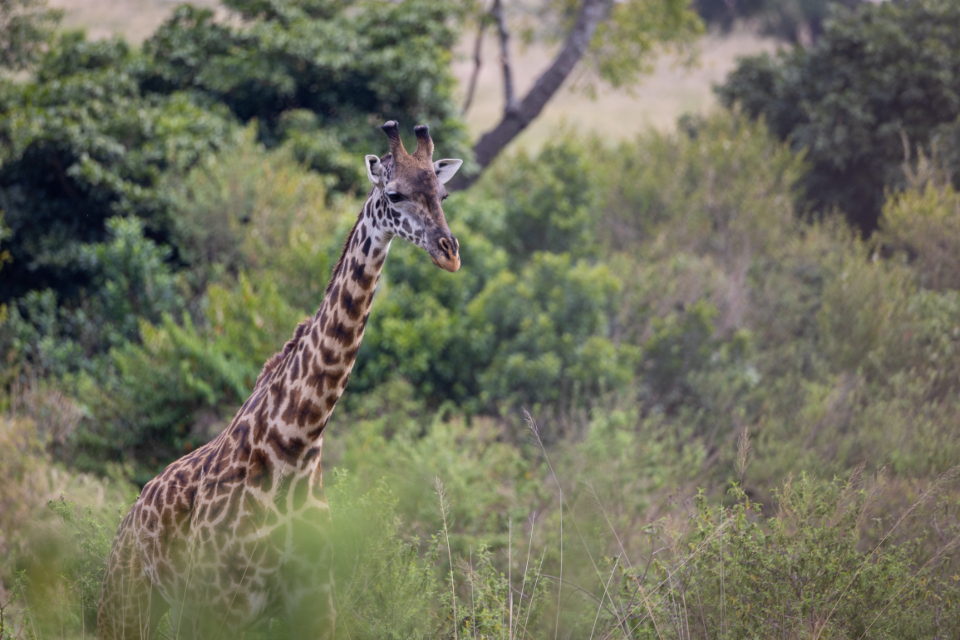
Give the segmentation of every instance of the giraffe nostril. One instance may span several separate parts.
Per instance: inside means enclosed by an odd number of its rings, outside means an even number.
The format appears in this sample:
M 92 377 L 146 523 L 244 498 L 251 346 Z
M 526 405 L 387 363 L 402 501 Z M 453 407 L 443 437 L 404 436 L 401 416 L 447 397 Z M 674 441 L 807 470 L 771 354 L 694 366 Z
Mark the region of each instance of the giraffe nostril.
M 439 238 L 438 245 L 443 252 L 449 255 L 449 254 L 453 253 L 452 248 L 450 241 L 445 238 Z

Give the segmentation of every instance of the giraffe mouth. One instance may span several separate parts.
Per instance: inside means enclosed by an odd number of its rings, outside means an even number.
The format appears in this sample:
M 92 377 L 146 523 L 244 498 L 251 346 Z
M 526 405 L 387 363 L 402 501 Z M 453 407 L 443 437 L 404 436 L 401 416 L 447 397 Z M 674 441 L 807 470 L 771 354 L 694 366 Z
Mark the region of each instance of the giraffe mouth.
M 454 255 L 451 257 L 441 255 L 439 256 L 431 256 L 434 264 L 440 268 L 450 272 L 456 272 L 460 267 L 460 259 L 459 255 Z
M 436 244 L 436 249 L 429 252 L 435 265 L 449 272 L 455 272 L 460 268 L 459 243 L 451 234 L 449 237 L 440 237 Z

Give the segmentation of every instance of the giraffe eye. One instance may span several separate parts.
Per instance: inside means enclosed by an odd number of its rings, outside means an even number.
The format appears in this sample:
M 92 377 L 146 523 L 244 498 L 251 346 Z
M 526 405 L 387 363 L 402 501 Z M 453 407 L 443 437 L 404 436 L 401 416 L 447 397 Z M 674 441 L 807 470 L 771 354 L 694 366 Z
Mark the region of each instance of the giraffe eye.
M 402 201 L 406 199 L 405 196 L 399 193 L 388 193 L 387 196 L 389 200 L 393 203 L 397 203 Z

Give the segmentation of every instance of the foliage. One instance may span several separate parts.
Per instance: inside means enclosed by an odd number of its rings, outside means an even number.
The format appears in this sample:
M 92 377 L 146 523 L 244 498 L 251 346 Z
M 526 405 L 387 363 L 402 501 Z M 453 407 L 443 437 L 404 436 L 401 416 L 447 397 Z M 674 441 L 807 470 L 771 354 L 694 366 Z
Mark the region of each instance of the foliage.
M 641 2 L 635 1 L 614 3 L 609 19 L 599 24 L 585 56 L 588 68 L 600 79 L 616 88 L 635 86 L 639 83 L 643 74 L 650 73 L 653 68 L 653 52 L 660 49 L 687 55 L 689 60 L 693 59 L 694 38 L 702 33 L 703 25 L 691 8 L 689 3 L 671 0 L 656 2 Z
M 8 359 L 28 368 L 35 375 L 63 375 L 71 371 L 97 369 L 107 350 L 125 345 L 139 337 L 138 323 L 145 319 L 159 321 L 163 313 L 175 312 L 182 307 L 179 283 L 165 260 L 169 253 L 144 236 L 140 219 L 115 217 L 106 222 L 108 237 L 106 242 L 78 246 L 78 261 L 89 274 L 91 292 L 76 306 L 58 306 L 55 292 L 51 289 L 34 291 L 11 303 L 9 315 L 0 334 L 0 340 L 8 349 Z
M 867 517 L 876 506 L 876 487 L 858 487 L 857 481 L 822 483 L 803 475 L 797 483 L 787 481 L 777 496 L 777 516 L 764 516 L 757 505 L 736 485 L 729 491 L 735 502 L 731 507 L 710 508 L 702 494 L 697 496 L 687 532 L 675 537 L 661 530 L 665 545 L 642 573 L 638 569 L 614 571 L 620 587 L 609 596 L 615 616 L 604 615 L 603 624 L 619 637 L 763 637 L 773 630 L 781 637 L 844 637 L 919 638 L 956 633 L 953 600 L 958 594 L 949 557 L 958 539 L 950 539 L 928 558 L 913 555 L 918 540 L 897 546 L 871 545 L 864 551 L 861 536 L 871 528 Z M 886 527 L 881 543 L 893 535 L 900 521 Z
M 237 135 L 237 121 L 258 123 L 249 129 L 271 148 L 287 143 L 279 157 L 294 157 L 325 175 L 311 180 L 297 174 L 304 197 L 362 190 L 359 152 L 383 148 L 382 135 L 371 122 L 393 117 L 405 125 L 429 121 L 438 141 L 438 152 L 467 158 L 463 126 L 452 104 L 453 82 L 449 69 L 459 4 L 434 2 L 370 3 L 348 9 L 343 3 L 245 2 L 227 3 L 245 19 L 235 22 L 215 22 L 212 12 L 183 5 L 137 53 L 120 39 L 88 43 L 80 33 L 65 33 L 43 56 L 29 81 L 6 83 L 0 105 L 0 205 L 6 225 L 0 241 L 0 259 L 8 263 L 0 280 L 0 302 L 18 313 L 13 331 L 19 341 L 73 343 L 50 371 L 60 375 L 86 368 L 82 360 L 102 355 L 121 340 L 137 340 L 136 323 L 116 296 L 152 273 L 186 271 L 187 296 L 181 300 L 165 294 L 162 304 L 151 300 L 139 317 L 157 323 L 160 312 L 199 314 L 197 298 L 221 268 L 231 275 L 248 266 L 256 240 L 242 250 L 236 241 L 250 224 L 249 212 L 232 211 L 225 229 L 182 222 L 197 189 L 205 197 L 203 178 L 185 179 L 190 170 L 201 165 L 217 172 L 215 156 L 250 147 L 248 135 Z M 144 245 L 133 253 L 146 261 L 135 266 L 121 263 L 111 272 L 93 247 L 106 242 L 122 228 L 127 236 L 135 230 L 167 253 L 157 254 Z M 54 297 L 56 322 L 29 313 L 50 291 Z M 103 328 L 108 335 L 89 335 L 87 323 Z M 286 287 L 301 285 L 303 275 L 282 283 Z M 257 205 L 297 206 L 295 200 Z M 107 222 L 116 218 L 137 219 L 130 223 Z M 100 299 L 100 308 L 90 309 L 90 299 Z
M 580 402 L 578 395 L 590 396 L 629 381 L 633 351 L 624 345 L 618 350 L 610 340 L 606 324 L 619 284 L 604 266 L 591 267 L 584 261 L 573 263 L 567 254 L 536 253 L 519 274 L 503 272 L 470 304 L 469 312 L 477 330 L 471 335 L 474 349 L 490 358 L 487 369 L 478 375 L 484 401 L 502 400 L 533 407 L 547 402 L 574 406 Z
M 100 582 L 114 527 L 117 523 L 115 509 L 133 498 L 133 491 L 116 467 L 108 470 L 112 478 L 97 478 L 70 471 L 54 463 L 45 447 L 55 443 L 58 436 L 66 430 L 66 423 L 79 419 L 69 401 L 58 393 L 37 383 L 34 387 L 17 387 L 12 395 L 4 397 L 5 411 L 0 420 L 0 552 L 0 607 L 6 607 L 6 625 L 2 638 L 40 637 L 59 634 L 62 628 L 91 629 L 95 623 Z M 67 521 L 72 533 L 65 535 L 57 514 Z M 62 501 L 63 494 L 70 495 L 70 501 Z M 56 506 L 57 515 L 47 506 Z
M 596 181 L 600 183 L 602 214 L 597 232 L 607 246 L 623 252 L 639 244 L 658 255 L 680 248 L 692 255 L 709 255 L 728 270 L 755 255 L 766 253 L 794 231 L 790 196 L 804 173 L 804 162 L 785 146 L 771 139 L 765 126 L 736 114 L 713 114 L 706 118 L 692 117 L 680 120 L 682 135 L 651 131 L 602 154 L 595 160 Z
M 50 9 L 44 0 L 1 0 L 0 5 L 0 68 L 18 71 L 28 67 L 39 57 L 63 14 L 62 10 Z
M 914 262 L 913 266 L 919 272 L 921 285 L 932 290 L 960 289 L 960 247 L 956 244 L 960 235 L 960 194 L 949 182 L 946 176 L 936 176 L 937 170 L 931 161 L 921 156 L 918 171 L 908 173 L 911 188 L 901 193 L 892 194 L 885 204 L 880 222 L 878 240 L 888 247 L 905 251 Z
M 960 407 L 960 295 L 950 275 L 957 195 L 944 178 L 949 127 L 938 129 L 937 149 L 907 168 L 906 190 L 892 184 L 877 238 L 865 241 L 837 215 L 806 225 L 796 216 L 795 197 L 810 165 L 759 123 L 734 112 L 685 118 L 674 133 L 650 132 L 615 146 L 565 131 L 540 152 L 503 157 L 474 191 L 452 195 L 443 205 L 463 251 L 460 273 L 441 272 L 415 247 L 394 242 L 350 385 L 325 433 L 324 460 L 337 540 L 337 593 L 344 637 L 552 636 L 585 637 L 760 637 L 773 628 L 789 637 L 919 637 L 957 635 L 956 495 L 951 468 L 960 455 L 955 433 Z M 240 129 L 226 110 L 214 117 L 225 134 L 216 144 L 165 148 L 197 150 L 187 162 L 148 171 L 158 213 L 102 207 L 102 232 L 69 248 L 85 279 L 72 296 L 50 286 L 13 296 L 0 314 L 0 547 L 0 580 L 8 587 L 24 569 L 21 593 L 37 618 L 37 636 L 68 635 L 82 635 L 90 619 L 78 614 L 92 597 L 117 507 L 168 462 L 217 435 L 244 399 L 264 363 L 315 308 L 360 203 L 336 182 L 300 164 L 313 112 L 302 108 Z M 349 22 L 357 17 L 337 4 L 311 3 L 245 3 L 245 24 L 201 27 L 233 36 L 282 31 L 310 16 Z M 154 63 L 113 43 L 75 45 L 87 58 L 48 57 L 44 74 L 62 66 L 64 86 L 111 56 L 141 70 Z M 156 87 L 132 97 L 167 110 L 175 99 L 197 111 L 218 102 L 210 88 L 171 95 Z M 522 407 L 540 418 L 544 426 L 518 430 Z M 60 524 L 43 505 L 65 492 Z M 284 637 L 280 623 L 250 632 L 257 638 Z M 885 483 L 860 483 L 882 467 Z M 122 481 L 80 475 L 85 468 Z
M 436 535 L 432 538 L 425 552 L 421 553 L 418 538 L 404 535 L 404 523 L 396 508 L 397 499 L 385 483 L 380 483 L 367 492 L 359 493 L 347 474 L 338 474 L 331 509 L 342 526 L 336 531 L 337 562 L 336 579 L 339 601 L 345 604 L 338 616 L 338 628 L 343 628 L 345 637 L 402 639 L 433 637 L 438 628 L 446 627 L 446 621 L 437 614 L 438 590 L 443 587 L 434 566 L 440 558 L 440 545 Z
M 11 233 L 4 244 L 13 259 L 4 271 L 0 297 L 5 301 L 48 288 L 56 290 L 59 303 L 76 302 L 93 277 L 82 255 L 84 245 L 105 241 L 108 231 L 105 221 L 116 216 L 141 218 L 149 239 L 164 242 L 168 240 L 172 215 L 169 197 L 158 185 L 162 171 L 185 171 L 221 144 L 229 125 L 217 112 L 199 108 L 187 94 L 177 93 L 167 97 L 141 96 L 135 75 L 137 60 L 122 41 L 85 42 L 78 35 L 67 35 L 38 67 L 38 82 L 13 85 L 4 96 L 0 119 L 3 143 L 0 176 L 0 202 Z
M 480 186 L 484 196 L 499 203 L 503 207 L 501 224 L 487 232 L 491 240 L 508 254 L 514 268 L 528 261 L 535 252 L 569 253 L 575 257 L 594 256 L 597 248 L 593 233 L 593 216 L 598 194 L 591 184 L 594 174 L 587 149 L 571 132 L 562 136 L 548 143 L 535 158 L 522 150 L 508 161 L 493 167 Z
M 772 132 L 798 150 L 805 149 L 812 168 L 804 182 L 806 204 L 822 212 L 838 206 L 852 223 L 869 233 L 876 228 L 885 190 L 899 190 L 905 186 L 901 165 L 906 150 L 928 147 L 936 139 L 949 140 L 942 132 L 957 121 L 960 111 L 956 95 L 960 87 L 960 6 L 949 0 L 922 0 L 917 2 L 864 4 L 854 13 L 840 14 L 827 25 L 823 36 L 815 47 L 784 52 L 775 59 L 765 55 L 744 59 L 717 92 L 726 105 L 738 104 L 752 118 L 764 117 Z
M 240 27 L 214 20 L 213 11 L 182 5 L 171 17 L 144 46 L 152 63 L 143 76 L 144 87 L 151 92 L 193 91 L 227 107 L 242 123 L 257 119 L 261 138 L 269 147 L 289 139 L 299 158 L 316 170 L 332 177 L 332 187 L 340 192 L 362 190 L 359 152 L 382 147 L 382 135 L 369 120 L 397 119 L 405 130 L 423 121 L 431 124 L 439 157 L 468 157 L 464 130 L 453 104 L 454 81 L 448 67 L 456 37 L 454 22 L 460 12 L 458 3 L 417 1 L 400 3 L 364 2 L 347 10 L 344 3 L 301 3 L 288 0 L 269 2 L 233 0 L 224 3 L 245 18 Z
M 631 1 L 614 4 L 605 18 L 599 22 L 580 64 L 582 72 L 575 83 L 590 92 L 595 90 L 597 82 L 601 81 L 617 88 L 635 86 L 644 74 L 650 72 L 654 53 L 659 48 L 690 56 L 694 47 L 694 39 L 703 31 L 703 25 L 688 3 L 675 0 L 659 0 L 655 2 Z M 553 46 L 566 38 L 579 15 L 584 3 L 577 0 L 549 0 L 528 5 L 507 6 L 508 16 L 520 26 L 519 35 L 525 45 L 539 41 Z M 483 18 L 491 21 L 490 15 Z
M 68 501 L 61 495 L 60 499 L 48 501 L 47 506 L 54 512 L 69 531 L 71 541 L 77 546 L 77 552 L 66 569 L 71 578 L 71 587 L 80 601 L 80 615 L 84 617 L 84 626 L 96 627 L 96 604 L 99 600 L 101 587 L 112 542 L 113 530 L 97 517 L 89 506 L 79 509 L 76 504 Z

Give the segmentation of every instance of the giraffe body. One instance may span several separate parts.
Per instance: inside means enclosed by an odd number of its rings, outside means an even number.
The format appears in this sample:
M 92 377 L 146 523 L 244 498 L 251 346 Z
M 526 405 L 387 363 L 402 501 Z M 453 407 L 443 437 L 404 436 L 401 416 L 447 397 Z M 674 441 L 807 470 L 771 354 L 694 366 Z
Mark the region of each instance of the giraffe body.
M 268 618 L 285 617 L 295 638 L 332 638 L 335 624 L 330 511 L 322 489 L 321 456 L 324 428 L 348 381 L 363 335 L 374 293 L 392 239 L 397 235 L 427 250 L 437 265 L 453 272 L 459 268 L 459 245 L 447 226 L 440 203 L 445 194 L 442 184 L 451 178 L 461 164 L 457 159 L 432 162 L 433 145 L 426 127 L 416 127 L 418 149 L 412 156 L 403 149 L 395 121 L 384 125 L 392 152 L 381 158 L 366 156 L 367 168 L 373 187 L 349 236 L 317 314 L 298 326 L 292 339 L 265 366 L 251 394 L 228 427 L 214 440 L 176 461 L 148 483 L 118 529 L 108 561 L 98 614 L 100 639 L 149 639 L 168 609 L 176 637 L 233 639 L 237 632 Z

